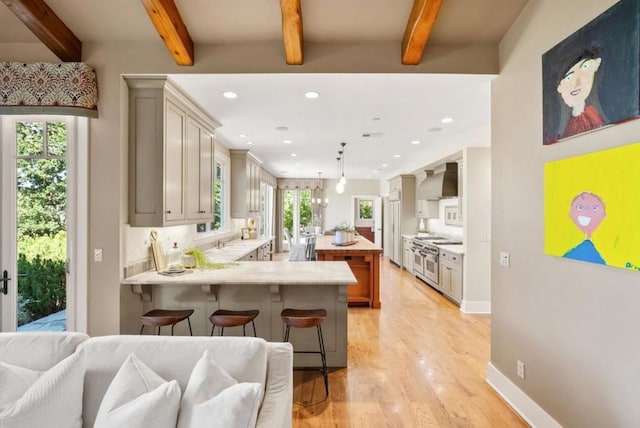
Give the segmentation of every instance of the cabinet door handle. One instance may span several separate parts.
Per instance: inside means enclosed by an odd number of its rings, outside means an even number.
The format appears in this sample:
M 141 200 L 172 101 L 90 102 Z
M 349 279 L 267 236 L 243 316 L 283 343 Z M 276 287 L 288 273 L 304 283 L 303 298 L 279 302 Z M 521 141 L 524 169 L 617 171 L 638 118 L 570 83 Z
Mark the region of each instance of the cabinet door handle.
M 203 214 L 206 212 L 203 210 L 200 211 L 198 211 L 198 213 Z
M 171 210 L 167 210 L 166 212 L 167 214 L 171 214 Z

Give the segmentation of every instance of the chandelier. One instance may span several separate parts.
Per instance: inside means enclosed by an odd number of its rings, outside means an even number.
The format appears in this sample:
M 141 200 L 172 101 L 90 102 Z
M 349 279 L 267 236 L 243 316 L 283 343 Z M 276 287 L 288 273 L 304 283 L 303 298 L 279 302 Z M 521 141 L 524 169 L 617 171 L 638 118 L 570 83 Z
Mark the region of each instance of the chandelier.
M 324 203 L 322 203 L 322 199 L 323 198 L 320 197 L 316 198 L 312 198 L 311 200 L 312 204 L 319 207 L 320 208 L 326 208 L 328 205 L 329 201 L 328 197 L 324 199 Z M 320 192 L 322 192 L 321 172 L 318 172 L 318 186 L 317 186 Z
M 342 146 L 342 150 L 338 151 L 339 157 L 337 158 L 338 162 L 338 182 L 336 185 L 336 192 L 341 194 L 345 191 L 346 180 L 344 174 L 344 149 L 347 143 L 343 142 L 339 144 Z

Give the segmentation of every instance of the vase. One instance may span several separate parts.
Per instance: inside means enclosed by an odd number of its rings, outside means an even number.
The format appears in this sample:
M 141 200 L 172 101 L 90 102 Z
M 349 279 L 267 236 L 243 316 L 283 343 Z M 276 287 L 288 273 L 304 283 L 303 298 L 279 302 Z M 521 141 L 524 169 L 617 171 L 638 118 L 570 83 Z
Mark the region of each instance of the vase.
M 335 243 L 338 244 L 343 244 L 347 242 L 347 233 L 343 231 L 336 231 L 335 234 Z

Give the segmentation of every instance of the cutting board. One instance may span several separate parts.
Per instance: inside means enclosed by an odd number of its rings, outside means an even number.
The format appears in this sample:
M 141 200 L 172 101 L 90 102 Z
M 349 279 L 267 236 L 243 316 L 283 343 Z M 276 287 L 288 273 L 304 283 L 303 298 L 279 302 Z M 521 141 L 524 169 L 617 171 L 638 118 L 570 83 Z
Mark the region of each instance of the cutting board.
M 157 232 L 152 231 L 151 236 L 151 247 L 155 265 L 156 271 L 160 271 L 166 269 L 166 261 L 161 242 L 157 240 Z

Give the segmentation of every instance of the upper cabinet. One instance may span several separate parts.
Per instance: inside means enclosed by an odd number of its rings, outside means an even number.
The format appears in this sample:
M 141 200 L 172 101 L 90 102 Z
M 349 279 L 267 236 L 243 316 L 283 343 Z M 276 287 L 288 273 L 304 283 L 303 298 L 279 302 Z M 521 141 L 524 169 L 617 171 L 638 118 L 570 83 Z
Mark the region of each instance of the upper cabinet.
M 241 150 L 229 149 L 231 165 L 231 217 L 236 218 L 259 217 L 261 205 L 260 196 L 261 168 L 260 161 L 256 158 L 247 150 Z
M 213 219 L 214 206 L 213 193 L 214 167 L 214 129 L 221 125 L 167 77 L 125 77 L 129 88 L 129 221 L 131 226 L 159 227 L 202 222 Z

